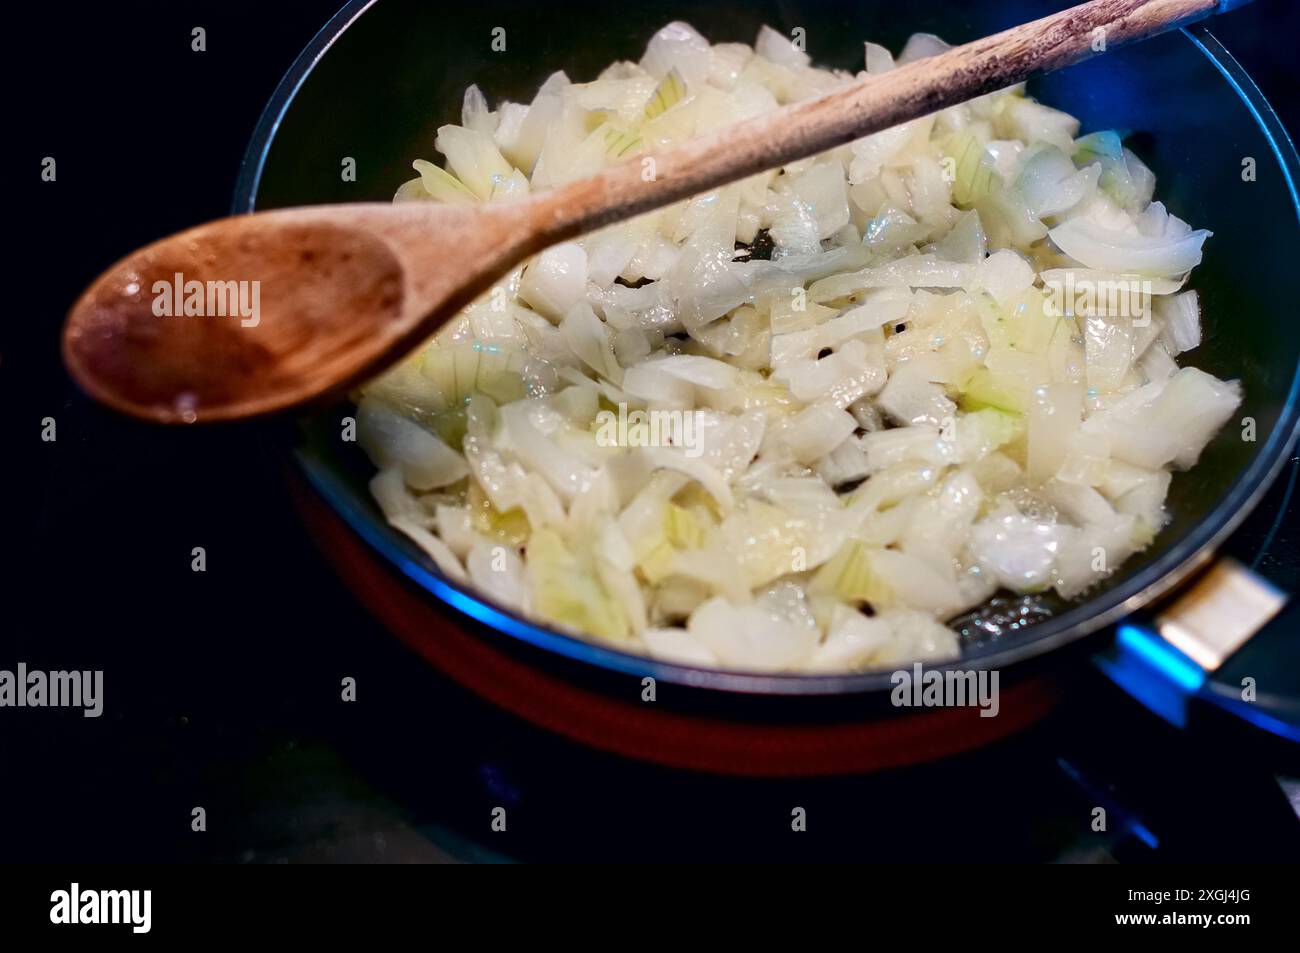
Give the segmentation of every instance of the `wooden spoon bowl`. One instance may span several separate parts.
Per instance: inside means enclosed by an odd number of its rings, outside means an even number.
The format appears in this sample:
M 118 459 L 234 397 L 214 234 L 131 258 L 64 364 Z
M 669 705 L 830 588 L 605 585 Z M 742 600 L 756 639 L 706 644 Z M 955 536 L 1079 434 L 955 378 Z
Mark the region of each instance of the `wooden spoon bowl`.
M 277 211 L 213 222 L 161 240 L 120 261 L 97 279 L 77 301 L 63 340 L 65 364 L 93 397 L 123 412 L 163 423 L 227 420 L 283 410 L 348 386 L 415 346 L 428 331 L 421 322 L 437 302 L 449 313 L 469 302 L 521 256 L 518 239 L 510 241 L 504 214 L 488 215 L 462 207 L 423 203 Z

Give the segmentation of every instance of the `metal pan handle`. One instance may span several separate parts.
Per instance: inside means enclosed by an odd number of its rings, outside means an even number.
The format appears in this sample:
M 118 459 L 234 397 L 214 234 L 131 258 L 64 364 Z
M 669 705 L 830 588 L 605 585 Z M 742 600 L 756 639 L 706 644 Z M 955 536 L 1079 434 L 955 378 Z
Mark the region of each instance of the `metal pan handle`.
M 1110 678 L 1148 707 L 1178 727 L 1186 727 L 1198 704 L 1208 704 L 1271 734 L 1300 744 L 1300 599 L 1293 600 L 1251 570 L 1231 558 L 1220 558 L 1157 614 L 1121 623 L 1114 644 L 1094 660 Z

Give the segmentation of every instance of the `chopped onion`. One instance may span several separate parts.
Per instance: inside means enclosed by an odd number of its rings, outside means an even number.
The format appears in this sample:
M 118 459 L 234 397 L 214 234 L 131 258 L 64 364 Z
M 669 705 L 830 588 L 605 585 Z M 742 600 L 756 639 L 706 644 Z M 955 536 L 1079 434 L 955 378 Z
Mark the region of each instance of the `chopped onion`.
M 651 38 L 641 61 L 642 68 L 660 80 L 675 69 L 689 87 L 706 81 L 710 72 L 709 42 L 690 25 L 680 21 L 676 21 L 664 27 Z
M 898 57 L 898 61 L 900 65 L 937 55 L 951 48 L 950 44 L 933 34 L 925 33 L 915 33 L 910 36 Z
M 852 416 L 832 403 L 819 403 L 810 406 L 782 424 L 774 434 L 791 452 L 796 460 L 802 463 L 809 464 L 832 451 L 856 430 L 856 422 Z
M 1198 347 L 1201 341 L 1200 315 L 1198 298 L 1195 291 L 1189 291 L 1161 300 L 1156 306 L 1159 314 L 1166 324 L 1161 339 L 1166 345 L 1168 355 L 1172 357 Z
M 1165 525 L 1172 470 L 1192 466 L 1241 404 L 1240 386 L 1176 362 L 1203 337 L 1197 295 L 1186 288 L 1207 237 L 1154 200 L 1154 174 L 1114 131 L 1080 136 L 1076 118 L 1032 100 L 1016 85 L 552 247 L 508 274 L 407 359 L 359 389 L 356 438 L 378 469 L 370 491 L 391 525 L 414 541 L 447 577 L 556 629 L 685 665 L 756 671 L 858 671 L 961 656 L 956 635 L 945 623 L 1003 589 L 1078 597 L 1151 542 Z M 477 86 L 465 91 L 459 124 L 440 127 L 435 145 L 445 163 L 420 160 L 393 200 L 474 204 L 509 200 L 639 158 L 841 86 L 851 74 L 818 68 L 794 37 L 763 26 L 754 44 L 714 44 L 680 21 L 651 36 L 641 63 L 617 62 L 583 84 L 554 72 L 527 105 L 503 100 L 494 111 Z M 935 36 L 915 34 L 899 55 L 866 43 L 865 74 L 876 77 L 949 48 Z
M 587 258 L 582 246 L 576 243 L 565 243 L 546 250 L 525 269 L 519 288 L 519 297 L 553 322 L 559 322 L 585 295 L 587 279 Z
M 375 400 L 368 398 L 361 400 L 357 414 L 357 426 L 360 444 L 379 469 L 394 467 L 400 471 L 407 485 L 419 490 L 428 490 L 452 484 L 464 478 L 470 472 L 463 458 L 432 433 L 414 422 L 394 412 Z
M 1137 273 L 1144 276 L 1170 278 L 1186 273 L 1201 262 L 1201 246 L 1211 233 L 1205 230 L 1198 230 L 1178 238 L 1168 239 L 1161 237 L 1131 236 L 1108 229 L 1084 219 L 1071 219 L 1052 229 L 1049 234 L 1053 242 L 1066 254 L 1087 267 L 1104 271 Z

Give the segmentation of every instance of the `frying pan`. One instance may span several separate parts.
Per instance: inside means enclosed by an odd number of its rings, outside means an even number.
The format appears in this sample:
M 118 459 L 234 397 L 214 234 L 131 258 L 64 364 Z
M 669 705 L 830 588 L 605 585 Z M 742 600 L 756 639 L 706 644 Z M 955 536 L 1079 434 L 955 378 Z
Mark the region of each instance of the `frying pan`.
M 1183 219 L 1214 232 L 1191 285 L 1201 294 L 1206 339 L 1182 361 L 1244 384 L 1244 404 L 1191 471 L 1175 476 L 1167 504 L 1172 520 L 1153 545 L 1080 601 L 1041 605 L 1034 624 L 965 630 L 962 658 L 937 669 L 999 671 L 1003 701 L 999 718 L 978 719 L 972 711 L 900 711 L 890 704 L 891 672 L 828 675 L 762 674 L 705 670 L 630 655 L 532 623 L 442 575 L 413 543 L 386 524 L 365 488 L 372 469 L 355 445 L 338 439 L 348 405 L 323 408 L 300 421 L 290 468 L 309 522 L 349 583 L 405 640 L 437 665 L 510 709 L 558 730 L 615 751 L 693 767 L 754 773 L 859 770 L 929 757 L 998 737 L 1045 712 L 1085 653 L 1102 652 L 1099 662 L 1115 679 L 1177 724 L 1208 701 L 1282 737 L 1300 738 L 1300 616 L 1246 568 L 1215 560 L 1214 553 L 1262 496 L 1287 459 L 1297 433 L 1300 333 L 1288 308 L 1300 238 L 1300 161 L 1264 96 L 1203 24 L 1092 59 L 1031 84 L 1030 94 L 1080 117 L 1085 131 L 1114 128 L 1132 131 L 1130 143 L 1158 176 L 1157 196 Z M 802 26 L 816 63 L 859 70 L 865 38 L 898 50 L 911 32 L 926 31 L 960 43 L 1069 5 L 1049 2 L 830 3 L 801 0 L 692 3 L 652 0 L 616 7 L 577 0 L 545 4 L 504 0 L 448 7 L 409 0 L 352 0 L 330 21 L 291 67 L 260 119 L 245 157 L 233 202 L 237 212 L 328 202 L 386 200 L 411 175 L 411 159 L 432 157 L 435 128 L 458 119 L 462 90 L 476 82 L 490 98 L 527 102 L 548 73 L 563 68 L 574 80 L 588 80 L 614 59 L 638 59 L 653 31 L 675 18 L 689 21 L 714 42 L 752 41 L 761 23 L 787 33 Z M 348 158 L 355 160 L 355 182 L 339 174 Z M 1242 679 L 1253 679 L 1254 698 L 1242 699 Z M 496 29 L 504 29 L 505 51 L 493 50 Z

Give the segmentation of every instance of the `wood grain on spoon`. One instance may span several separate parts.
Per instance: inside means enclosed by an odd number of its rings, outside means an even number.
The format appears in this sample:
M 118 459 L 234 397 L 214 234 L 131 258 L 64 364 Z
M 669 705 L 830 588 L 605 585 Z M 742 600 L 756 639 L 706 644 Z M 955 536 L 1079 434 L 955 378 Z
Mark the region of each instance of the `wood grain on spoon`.
M 1216 0 L 1098 0 L 845 86 L 656 155 L 649 181 L 643 156 L 520 202 L 455 207 L 432 202 L 342 205 L 268 212 L 225 219 L 180 233 L 140 250 L 107 270 L 74 304 L 64 330 L 63 353 L 70 372 L 91 396 L 125 413 L 159 422 L 219 421 L 248 417 L 293 407 L 351 386 L 398 360 L 525 257 L 575 235 L 810 155 L 1094 55 L 1100 36 L 1108 50 L 1212 13 L 1222 5 Z M 213 308 L 197 307 L 204 315 L 158 314 L 158 297 L 181 282 L 213 292 Z M 229 313 L 239 288 L 258 290 L 257 313 L 252 319 Z

